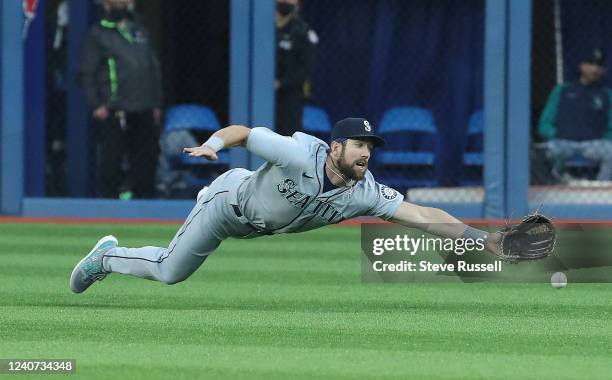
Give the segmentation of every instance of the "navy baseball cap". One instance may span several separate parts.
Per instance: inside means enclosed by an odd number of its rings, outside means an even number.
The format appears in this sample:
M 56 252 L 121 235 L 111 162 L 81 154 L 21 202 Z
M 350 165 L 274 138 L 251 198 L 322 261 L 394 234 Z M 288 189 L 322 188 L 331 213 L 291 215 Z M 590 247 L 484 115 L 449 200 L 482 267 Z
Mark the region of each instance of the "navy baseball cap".
M 361 118 L 345 118 L 345 119 L 338 121 L 333 128 L 331 137 L 332 141 L 343 138 L 370 141 L 377 147 L 381 147 L 385 145 L 385 140 L 379 136 L 375 135 L 372 127 L 368 120 Z
M 595 48 L 595 49 L 588 51 L 582 58 L 581 62 L 589 63 L 597 65 L 603 67 L 605 67 L 605 56 L 604 52 L 600 49 L 599 48 Z

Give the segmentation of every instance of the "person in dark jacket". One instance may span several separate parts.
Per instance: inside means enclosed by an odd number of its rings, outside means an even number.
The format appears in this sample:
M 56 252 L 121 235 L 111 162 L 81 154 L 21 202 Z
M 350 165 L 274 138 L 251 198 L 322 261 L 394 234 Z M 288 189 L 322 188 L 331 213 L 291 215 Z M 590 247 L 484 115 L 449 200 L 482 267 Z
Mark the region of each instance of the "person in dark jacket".
M 158 155 L 158 143 L 160 131 L 162 94 L 159 62 L 150 44 L 147 32 L 130 14 L 130 0 L 103 0 L 104 13 L 103 18 L 91 28 L 83 46 L 79 78 L 89 104 L 93 110 L 92 114 L 98 147 L 97 164 L 97 195 L 106 198 L 117 198 L 122 190 L 130 191 L 136 198 L 149 198 L 154 196 L 155 174 Z M 127 169 L 127 184 L 122 183 L 123 169 Z M 127 165 L 123 157 L 127 157 Z
M 561 163 L 575 157 L 581 157 L 601 163 L 597 179 L 608 181 L 612 179 L 612 91 L 602 83 L 605 72 L 605 60 L 601 49 L 595 49 L 579 63 L 580 78 L 577 82 L 560 84 L 556 87 L 549 96 L 545 109 L 541 116 L 538 128 L 540 135 L 547 141 L 547 145 L 554 158 Z
M 276 0 L 276 65 L 275 94 L 275 131 L 282 135 L 291 136 L 294 132 L 302 130 L 302 119 L 304 99 L 310 95 L 311 81 L 314 71 L 318 38 L 317 34 L 298 16 L 298 0 Z

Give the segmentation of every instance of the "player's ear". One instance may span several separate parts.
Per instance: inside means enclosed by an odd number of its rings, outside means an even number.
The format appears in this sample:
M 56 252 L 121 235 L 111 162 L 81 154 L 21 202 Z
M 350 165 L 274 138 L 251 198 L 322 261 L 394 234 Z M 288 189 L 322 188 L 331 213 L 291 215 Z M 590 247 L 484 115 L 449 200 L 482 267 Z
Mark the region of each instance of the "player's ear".
M 338 159 L 340 155 L 342 144 L 341 144 L 336 141 L 332 141 L 330 147 L 330 153 L 333 158 Z

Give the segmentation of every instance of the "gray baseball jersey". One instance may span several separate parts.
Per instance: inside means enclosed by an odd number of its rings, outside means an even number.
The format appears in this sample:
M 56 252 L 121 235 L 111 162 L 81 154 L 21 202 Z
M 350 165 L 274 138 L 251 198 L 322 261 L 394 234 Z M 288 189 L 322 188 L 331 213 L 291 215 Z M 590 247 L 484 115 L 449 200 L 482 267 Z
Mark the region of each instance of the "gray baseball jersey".
M 267 161 L 262 167 L 244 179 L 238 189 L 238 202 L 240 210 L 251 223 L 265 231 L 276 233 L 299 232 L 309 230 L 358 216 L 377 216 L 387 220 L 393 216 L 403 200 L 403 196 L 393 189 L 377 183 L 368 170 L 365 177 L 351 186 L 338 188 L 324 193 L 323 188 L 325 172 L 325 163 L 329 146 L 321 140 L 298 131 L 291 137 L 280 136 L 266 128 L 253 128 L 247 143 L 247 149 Z
M 298 132 L 291 137 L 281 136 L 265 128 L 253 128 L 248 138 L 247 149 L 267 161 L 254 172 L 244 169 L 231 169 L 212 182 L 205 195 L 198 199 L 196 205 L 168 247 L 115 248 L 104 256 L 103 264 L 106 271 L 133 275 L 170 284 L 184 280 L 195 271 L 223 240 L 229 237 L 242 238 L 252 238 L 268 234 L 287 233 L 306 231 L 358 216 L 377 216 L 387 220 L 395 214 L 403 200 L 403 196 L 393 189 L 377 183 L 368 170 L 363 179 L 349 186 L 336 188 L 323 193 L 325 171 L 324 167 L 329 147 L 326 143 L 312 136 Z

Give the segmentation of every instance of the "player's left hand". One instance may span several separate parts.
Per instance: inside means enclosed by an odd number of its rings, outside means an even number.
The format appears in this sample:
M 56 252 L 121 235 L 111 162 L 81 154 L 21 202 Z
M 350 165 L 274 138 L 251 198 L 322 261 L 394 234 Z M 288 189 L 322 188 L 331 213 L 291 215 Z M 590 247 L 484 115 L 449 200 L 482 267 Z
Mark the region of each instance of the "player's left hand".
M 499 257 L 507 261 L 514 263 L 521 261 L 536 260 L 545 258 L 553 254 L 556 240 L 556 230 L 550 219 L 541 214 L 535 213 L 524 218 L 519 224 L 507 226 L 498 232 L 501 236 L 499 243 Z
M 496 232 L 489 235 L 485 242 L 485 247 L 488 251 L 494 255 L 499 256 L 500 256 L 501 252 L 501 248 L 500 243 L 502 236 L 500 232 Z
M 183 152 L 189 154 L 189 156 L 199 157 L 203 157 L 211 161 L 217 161 L 218 157 L 215 151 L 210 147 L 206 145 L 204 145 L 197 147 L 187 147 L 183 149 Z

